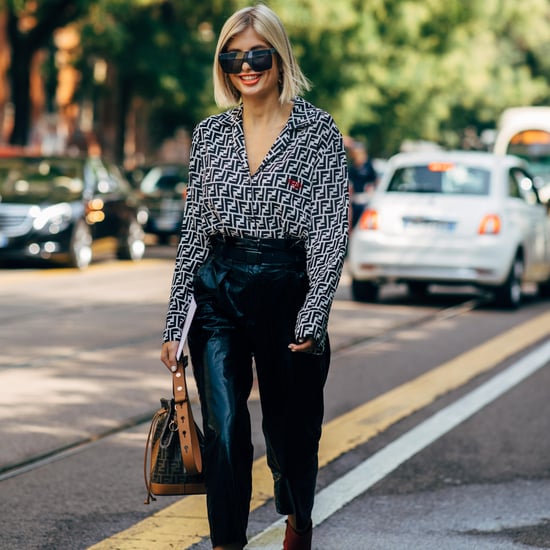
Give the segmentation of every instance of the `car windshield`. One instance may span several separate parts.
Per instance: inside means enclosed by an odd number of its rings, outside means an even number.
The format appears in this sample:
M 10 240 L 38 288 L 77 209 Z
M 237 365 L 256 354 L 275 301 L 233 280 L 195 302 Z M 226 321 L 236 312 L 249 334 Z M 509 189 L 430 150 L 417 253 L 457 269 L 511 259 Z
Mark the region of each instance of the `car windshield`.
M 510 140 L 507 150 L 508 154 L 515 155 L 527 160 L 530 164 L 531 172 L 535 175 L 542 177 L 546 181 L 550 181 L 550 132 L 534 129 L 530 129 L 515 134 Z
M 455 195 L 489 195 L 490 172 L 486 169 L 453 162 L 431 162 L 433 163 L 398 168 L 393 175 L 387 189 L 388 192 L 414 193 L 431 193 Z
M 81 164 L 74 159 L 40 159 L 27 158 L 23 159 L 0 159 L 0 197 L 2 202 L 18 203 L 61 202 L 78 200 L 81 196 L 83 191 L 82 170 Z

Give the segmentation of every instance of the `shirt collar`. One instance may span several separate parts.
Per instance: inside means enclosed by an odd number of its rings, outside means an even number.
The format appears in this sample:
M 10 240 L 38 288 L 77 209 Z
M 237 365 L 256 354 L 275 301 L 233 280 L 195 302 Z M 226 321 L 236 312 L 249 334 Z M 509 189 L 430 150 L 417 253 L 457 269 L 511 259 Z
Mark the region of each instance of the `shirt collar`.
M 287 124 L 289 128 L 298 128 L 307 126 L 313 123 L 314 115 L 313 117 L 314 107 L 308 102 L 299 96 L 294 99 L 294 105 Z M 228 125 L 242 124 L 242 118 L 243 106 L 241 104 L 225 112 L 224 122 Z

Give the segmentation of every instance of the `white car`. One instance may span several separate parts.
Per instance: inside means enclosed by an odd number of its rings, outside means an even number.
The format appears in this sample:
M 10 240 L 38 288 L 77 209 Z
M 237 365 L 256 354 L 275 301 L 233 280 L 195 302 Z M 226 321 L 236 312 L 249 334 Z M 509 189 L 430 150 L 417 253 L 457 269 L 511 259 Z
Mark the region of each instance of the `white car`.
M 350 237 L 348 264 L 352 280 L 352 295 L 355 300 L 375 302 L 378 298 L 380 285 L 391 282 L 406 283 L 411 293 L 420 294 L 427 292 L 430 284 L 473 285 L 491 291 L 498 305 L 513 308 L 520 304 L 522 282 L 538 283 L 540 295 L 550 296 L 550 219 L 548 206 L 541 202 L 526 163 L 518 157 L 481 152 L 451 151 L 429 151 L 398 154 L 390 159 L 384 176 Z

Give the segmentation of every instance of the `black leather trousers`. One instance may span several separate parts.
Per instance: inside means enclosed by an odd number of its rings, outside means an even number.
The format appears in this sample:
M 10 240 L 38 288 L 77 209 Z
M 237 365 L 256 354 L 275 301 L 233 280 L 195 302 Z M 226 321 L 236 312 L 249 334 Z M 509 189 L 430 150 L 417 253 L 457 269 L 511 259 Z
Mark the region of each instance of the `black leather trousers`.
M 273 474 L 276 509 L 281 515 L 295 514 L 298 528 L 307 528 L 311 517 L 318 466 L 317 456 L 323 416 L 323 390 L 328 371 L 330 352 L 327 340 L 324 355 L 291 352 L 287 346 L 293 341 L 297 313 L 303 302 L 308 286 L 303 253 L 297 251 L 250 254 L 246 247 L 219 245 L 198 272 L 194 282 L 194 295 L 198 305 L 189 336 L 189 348 L 200 397 L 206 443 L 205 464 L 208 515 L 213 546 L 233 544 L 245 545 L 252 486 L 251 472 L 253 459 L 250 419 L 247 402 L 253 383 L 253 362 L 256 368 L 262 413 L 262 426 L 266 443 L 267 462 Z

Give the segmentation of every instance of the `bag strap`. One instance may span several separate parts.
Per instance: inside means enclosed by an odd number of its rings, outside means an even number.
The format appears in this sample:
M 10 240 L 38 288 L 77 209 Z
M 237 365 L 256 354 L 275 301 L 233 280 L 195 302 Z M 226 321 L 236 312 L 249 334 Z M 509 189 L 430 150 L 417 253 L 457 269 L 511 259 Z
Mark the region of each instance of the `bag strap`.
M 155 464 L 159 448 L 159 442 L 153 445 L 153 435 L 156 431 L 159 420 L 161 416 L 167 414 L 167 409 L 163 407 L 156 412 L 152 420 L 149 430 L 145 447 L 144 462 L 144 478 L 147 491 L 147 497 L 143 504 L 149 504 L 151 500 L 155 501 L 156 499 L 153 494 L 151 488 L 151 481 L 153 465 Z
M 186 471 L 193 475 L 202 473 L 202 459 L 199 441 L 188 395 L 185 373 L 185 368 L 188 362 L 187 356 L 183 356 L 182 360 L 178 360 L 176 370 L 172 373 L 174 398 L 176 411 L 178 432 L 184 466 Z

